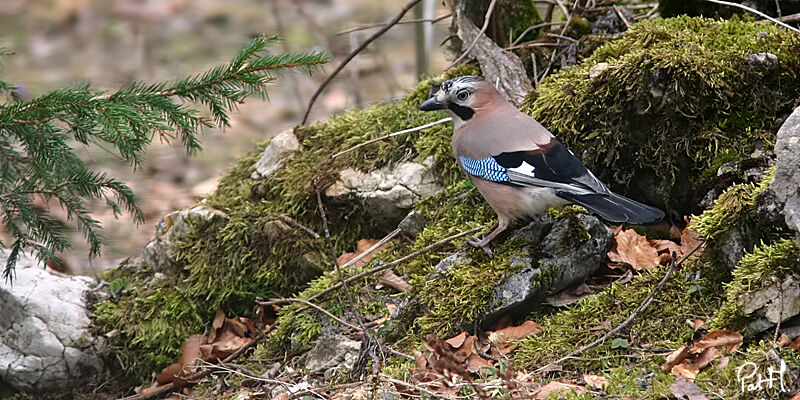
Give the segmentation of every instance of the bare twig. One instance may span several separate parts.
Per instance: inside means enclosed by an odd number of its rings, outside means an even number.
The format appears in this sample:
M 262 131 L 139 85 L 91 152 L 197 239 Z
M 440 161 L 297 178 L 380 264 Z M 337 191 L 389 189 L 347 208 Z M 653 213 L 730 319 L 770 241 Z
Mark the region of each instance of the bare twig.
M 451 14 L 447 14 L 433 19 L 415 19 L 403 20 L 396 23 L 396 25 L 408 24 L 423 23 L 427 22 L 436 23 L 446 19 L 453 16 Z M 342 35 L 363 30 L 365 30 L 387 26 L 388 22 L 382 22 L 384 23 L 371 24 L 358 27 L 351 28 L 337 33 L 336 35 Z
M 796 13 L 796 14 L 787 15 L 780 18 L 778 19 L 784 22 L 791 23 L 800 21 L 800 13 Z
M 731 2 L 727 1 L 717 0 L 704 0 L 717 4 L 740 8 L 760 16 L 772 22 L 798 33 L 800 33 L 800 29 L 795 28 L 779 20 L 769 16 L 759 11 L 741 4 Z
M 341 267 L 338 262 L 332 240 L 329 232 L 327 219 L 325 209 L 321 197 L 320 188 L 315 180 L 314 185 L 318 207 L 321 215 L 325 237 L 334 258 L 334 265 L 338 275 L 341 284 L 345 292 L 351 312 L 352 312 L 363 334 L 359 358 L 351 372 L 357 378 L 363 374 L 363 369 L 366 365 L 365 356 L 370 355 L 374 358 L 376 358 L 373 350 L 375 345 L 379 345 L 379 342 L 369 333 L 357 308 L 351 292 L 348 287 Z
M 612 5 L 612 7 L 615 12 L 620 19 L 625 25 L 629 30 L 630 26 L 630 25 L 626 18 L 624 16 L 616 5 Z
M 337 153 L 331 156 L 331 159 L 333 159 L 347 153 L 376 142 L 392 137 L 398 136 L 404 134 L 413 132 L 423 130 L 436 125 L 452 121 L 452 118 L 448 117 L 424 125 L 399 131 L 377 138 L 371 139 L 367 141 L 350 148 Z
M 391 240 L 401 232 L 401 228 L 398 228 L 388 234 L 378 242 L 340 267 L 343 269 L 346 268 L 354 264 L 375 251 L 386 243 Z
M 485 228 L 483 225 L 458 234 L 453 235 L 429 245 L 424 248 L 405 256 L 386 264 L 381 265 L 361 273 L 355 275 L 345 280 L 348 283 L 372 274 L 391 268 L 416 257 L 422 254 L 425 254 L 433 249 L 456 239 L 469 235 Z M 342 283 L 337 283 L 310 297 L 308 300 L 311 301 L 329 293 L 341 287 Z
M 465 57 L 470 52 L 477 42 L 487 29 L 490 22 L 490 18 L 494 8 L 497 0 L 491 0 L 484 19 L 484 24 L 479 32 L 470 44 L 459 57 L 458 57 L 447 67 L 444 69 L 448 70 L 450 69 L 459 63 L 461 59 Z
M 359 47 L 352 51 L 320 85 L 312 96 L 310 100 L 301 124 L 306 124 L 310 113 L 313 106 L 319 96 L 325 88 L 348 63 L 359 53 L 375 40 L 387 31 L 393 26 L 398 23 L 405 14 L 409 10 L 421 0 L 412 0 L 407 4 L 406 4 L 398 15 L 390 21 L 382 28 L 364 41 Z
M 274 305 L 285 304 L 289 303 L 294 302 L 302 303 L 319 311 L 335 321 L 356 331 L 360 331 L 362 328 L 349 323 L 337 317 L 328 311 L 321 307 L 309 301 L 303 299 L 297 298 L 281 298 L 279 299 L 271 299 L 268 301 L 256 301 L 257 304 L 262 305 Z
M 676 262 L 674 254 L 670 267 L 660 282 L 652 289 L 650 293 L 640 305 L 629 317 L 617 326 L 595 341 L 576 350 L 554 362 L 546 365 L 536 370 L 537 373 L 547 371 L 566 360 L 571 359 L 596 346 L 602 343 L 629 325 L 634 319 L 645 311 L 655 297 L 661 290 L 664 286 L 674 270 L 699 249 L 704 243 L 702 240 L 694 249 L 683 257 L 680 261 Z
M 523 39 L 526 34 L 535 29 L 542 27 L 560 25 L 565 24 L 565 22 L 558 21 L 560 22 L 546 22 L 537 24 L 530 26 L 523 31 L 511 44 L 511 46 L 516 46 Z M 509 51 L 509 48 L 504 49 Z
M 312 236 L 314 238 L 318 240 L 321 236 L 309 228 L 301 224 L 294 219 L 286 215 L 280 215 L 281 219 L 285 222 L 297 228 L 302 230 Z
M 240 348 L 234 353 L 222 360 L 222 363 L 227 363 L 237 358 L 246 351 L 262 341 L 276 326 L 278 324 L 272 324 L 249 342 Z M 148 393 L 145 395 L 135 395 L 119 399 L 120 400 L 144 400 L 153 399 L 173 391 L 177 388 L 174 383 L 170 383 L 158 389 Z M 186 377 L 182 377 L 181 379 L 187 381 L 194 381 L 206 377 L 214 371 L 210 369 L 204 369 Z
M 774 0 L 778 17 L 779 17 L 779 20 L 782 16 L 782 11 L 779 2 L 779 0 Z

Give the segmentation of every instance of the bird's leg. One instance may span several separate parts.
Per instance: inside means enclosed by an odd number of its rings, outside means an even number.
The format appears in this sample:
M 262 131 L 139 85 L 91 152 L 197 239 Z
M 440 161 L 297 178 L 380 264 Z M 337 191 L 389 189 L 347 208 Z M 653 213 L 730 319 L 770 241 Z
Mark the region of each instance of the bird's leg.
M 499 234 L 506 230 L 510 225 L 512 221 L 501 216 L 499 218 L 499 222 L 498 227 L 480 241 L 475 238 L 465 240 L 469 244 L 473 246 L 481 249 L 491 258 L 493 258 L 493 252 L 488 246 L 489 242 L 495 238 Z

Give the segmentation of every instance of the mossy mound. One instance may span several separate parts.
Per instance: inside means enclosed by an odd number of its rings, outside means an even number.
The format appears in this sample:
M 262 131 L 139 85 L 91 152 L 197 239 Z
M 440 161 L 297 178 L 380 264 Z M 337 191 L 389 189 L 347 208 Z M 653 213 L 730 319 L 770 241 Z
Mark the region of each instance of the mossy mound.
M 726 156 L 726 162 L 746 158 L 758 142 L 769 144 L 774 137 L 776 118 L 788 112 L 800 94 L 800 36 L 774 25 L 738 19 L 726 20 L 681 17 L 649 21 L 634 25 L 626 34 L 612 40 L 598 49 L 582 63 L 545 79 L 539 90 L 528 98 L 522 108 L 564 141 L 598 176 L 615 190 L 652 204 L 665 205 L 675 218 L 692 212 L 697 199 L 705 193 L 696 189 L 708 184 L 700 179 L 719 157 Z M 777 56 L 778 64 L 771 68 L 753 61 L 747 56 L 767 52 Z M 589 70 L 602 62 L 609 65 L 592 79 Z
M 175 244 L 184 266 L 179 276 L 154 281 L 152 271 L 135 266 L 111 270 L 103 277 L 117 288 L 114 300 L 105 300 L 95 306 L 96 331 L 102 333 L 116 330 L 119 334 L 111 340 L 111 347 L 123 361 L 124 368 L 142 380 L 175 359 L 182 341 L 192 333 L 201 333 L 205 322 L 211 320 L 220 308 L 230 315 L 248 315 L 251 311 L 253 298 L 290 296 L 304 289 L 309 281 L 331 268 L 334 262 L 324 239 L 316 239 L 299 230 L 286 229 L 280 218 L 287 215 L 318 233 L 324 232 L 316 203 L 315 186 L 323 190 L 335 180 L 337 171 L 350 167 L 367 171 L 401 161 L 432 158 L 439 180 L 447 186 L 463 179 L 451 157 L 449 125 L 439 125 L 426 130 L 385 140 L 331 160 L 331 155 L 373 138 L 428 123 L 442 117 L 440 113 L 421 113 L 416 107 L 428 97 L 431 83 L 424 81 L 403 98 L 393 103 L 379 104 L 364 110 L 352 110 L 331 120 L 297 128 L 295 133 L 305 150 L 288 161 L 280 171 L 265 179 L 251 179 L 254 165 L 269 142 L 259 144 L 255 150 L 239 160 L 204 204 L 225 212 L 226 217 L 209 223 L 194 223 L 188 239 Z M 325 205 L 336 254 L 350 251 L 359 238 L 382 236 L 400 221 L 379 225 L 367 218 L 357 218 L 363 211 L 358 199 Z M 476 66 L 466 65 L 450 71 L 441 78 L 478 73 Z

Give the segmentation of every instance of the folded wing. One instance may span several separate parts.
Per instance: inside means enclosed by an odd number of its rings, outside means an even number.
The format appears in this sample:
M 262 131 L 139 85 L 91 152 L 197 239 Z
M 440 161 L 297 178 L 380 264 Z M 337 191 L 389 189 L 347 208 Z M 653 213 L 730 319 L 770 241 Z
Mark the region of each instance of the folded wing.
M 634 224 L 648 223 L 661 219 L 664 215 L 661 210 L 613 193 L 586 168 L 576 156 L 554 138 L 548 145 L 534 150 L 509 152 L 477 160 L 461 156 L 459 160 L 465 171 L 469 174 L 490 181 L 520 187 L 549 187 L 555 190 L 555 195 L 587 208 L 610 222 L 626 222 Z

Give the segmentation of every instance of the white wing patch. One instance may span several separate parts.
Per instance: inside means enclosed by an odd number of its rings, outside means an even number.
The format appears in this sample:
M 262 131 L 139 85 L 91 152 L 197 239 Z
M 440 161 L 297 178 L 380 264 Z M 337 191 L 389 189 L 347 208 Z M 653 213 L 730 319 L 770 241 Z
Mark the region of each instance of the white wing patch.
M 521 165 L 518 167 L 513 168 L 509 168 L 508 171 L 512 171 L 516 173 L 532 177 L 535 177 L 535 167 L 526 162 L 523 161 Z

